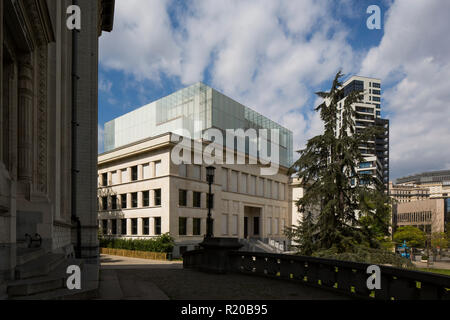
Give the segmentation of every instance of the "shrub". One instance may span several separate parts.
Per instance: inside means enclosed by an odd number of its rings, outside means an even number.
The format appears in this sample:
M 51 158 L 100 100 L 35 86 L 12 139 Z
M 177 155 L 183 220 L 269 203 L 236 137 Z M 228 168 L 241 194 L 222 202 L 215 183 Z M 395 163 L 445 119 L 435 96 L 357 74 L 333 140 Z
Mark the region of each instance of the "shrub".
M 174 246 L 174 242 L 172 237 L 168 234 L 164 234 L 153 239 L 139 239 L 135 240 L 129 239 L 106 238 L 104 237 L 100 238 L 99 243 L 100 247 L 105 248 L 123 249 L 128 250 L 141 251 L 156 252 L 171 253 Z

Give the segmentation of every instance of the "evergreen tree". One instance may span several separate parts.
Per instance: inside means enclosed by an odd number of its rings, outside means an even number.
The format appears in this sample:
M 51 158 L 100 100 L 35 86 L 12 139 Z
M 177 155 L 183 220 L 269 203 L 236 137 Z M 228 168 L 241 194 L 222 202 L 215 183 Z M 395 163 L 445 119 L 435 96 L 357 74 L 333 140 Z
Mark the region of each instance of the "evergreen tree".
M 388 232 L 389 225 L 386 210 L 386 199 L 381 182 L 371 175 L 358 173 L 355 168 L 364 160 L 359 147 L 366 144 L 368 140 L 374 140 L 379 131 L 374 127 L 368 127 L 361 131 L 355 131 L 355 111 L 351 105 L 363 99 L 363 91 L 352 91 L 345 98 L 344 103 L 338 106 L 338 102 L 343 98 L 341 78 L 343 74 L 339 71 L 336 75 L 329 92 L 321 92 L 315 93 L 325 101 L 316 108 L 324 124 L 324 133 L 313 138 L 308 141 L 305 149 L 299 151 L 300 157 L 291 168 L 289 174 L 295 173 L 301 181 L 304 188 L 304 196 L 298 200 L 297 205 L 301 213 L 308 218 L 305 222 L 301 222 L 299 227 L 291 230 L 288 236 L 293 240 L 301 244 L 299 248 L 301 254 L 308 254 L 312 251 L 326 250 L 332 248 L 338 253 L 347 251 L 354 246 L 362 244 L 372 247 L 378 247 L 377 237 Z M 312 219 L 310 208 L 317 208 L 316 218 Z

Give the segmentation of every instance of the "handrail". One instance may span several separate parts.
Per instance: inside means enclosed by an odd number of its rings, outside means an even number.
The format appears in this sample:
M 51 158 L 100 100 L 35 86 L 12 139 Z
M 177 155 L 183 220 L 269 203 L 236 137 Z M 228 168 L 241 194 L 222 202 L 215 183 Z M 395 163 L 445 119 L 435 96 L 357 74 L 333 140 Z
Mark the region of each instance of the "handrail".
M 437 299 L 450 300 L 450 276 L 442 275 L 419 271 L 403 269 L 383 265 L 379 265 L 381 273 L 381 288 L 372 290 L 367 288 L 367 280 L 371 274 L 367 274 L 367 268 L 371 264 L 305 256 L 239 251 L 228 251 L 228 272 L 232 272 L 269 277 L 291 281 L 296 281 L 306 285 L 323 288 L 358 298 L 389 300 L 396 300 Z M 207 253 L 203 250 L 187 251 L 183 256 L 183 265 L 187 268 L 201 268 L 207 259 L 202 258 Z

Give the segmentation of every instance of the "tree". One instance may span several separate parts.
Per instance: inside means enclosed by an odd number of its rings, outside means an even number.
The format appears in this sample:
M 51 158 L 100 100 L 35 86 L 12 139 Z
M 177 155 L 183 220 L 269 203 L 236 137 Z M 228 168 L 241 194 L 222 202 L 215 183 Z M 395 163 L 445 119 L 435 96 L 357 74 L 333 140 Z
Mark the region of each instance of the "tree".
M 424 232 L 417 228 L 412 226 L 405 226 L 398 228 L 398 229 L 394 234 L 394 241 L 399 244 L 403 243 L 405 240 L 408 247 L 424 247 L 426 239 L 426 235 Z
M 433 248 L 440 249 L 447 248 L 448 246 L 448 241 L 444 232 L 436 232 L 431 234 L 431 244 Z
M 313 250 L 326 250 L 334 247 L 337 253 L 345 252 L 356 245 L 362 244 L 366 246 L 376 248 L 380 246 L 378 239 L 388 236 L 390 210 L 386 205 L 387 199 L 380 181 L 370 175 L 358 173 L 355 168 L 364 160 L 359 147 L 375 137 L 380 131 L 374 127 L 368 127 L 361 131 L 355 131 L 355 111 L 352 105 L 363 98 L 362 91 L 352 91 L 346 96 L 342 106 L 338 106 L 338 102 L 343 98 L 340 79 L 343 75 L 338 71 L 329 92 L 321 92 L 315 93 L 325 101 L 314 110 L 319 112 L 324 125 L 324 133 L 309 140 L 305 149 L 298 151 L 300 157 L 289 170 L 289 174 L 295 173 L 302 182 L 304 189 L 304 196 L 297 201 L 297 205 L 301 213 L 305 214 L 309 208 L 316 207 L 320 208 L 317 218 L 313 223 L 309 222 L 300 224 L 299 228 L 291 230 L 290 237 L 308 245 L 299 248 L 301 254 L 308 254 L 310 247 L 308 238 L 312 233 L 314 237 Z M 311 227 L 310 231 L 305 230 L 306 226 Z

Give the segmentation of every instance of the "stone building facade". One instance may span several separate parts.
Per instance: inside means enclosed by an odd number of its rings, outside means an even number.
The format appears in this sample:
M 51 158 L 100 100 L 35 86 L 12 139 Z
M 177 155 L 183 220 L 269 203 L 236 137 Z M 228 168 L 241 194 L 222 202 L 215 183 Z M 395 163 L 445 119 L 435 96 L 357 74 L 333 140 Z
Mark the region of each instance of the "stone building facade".
M 2 0 L 0 4 L 0 58 L 3 62 L 0 66 L 0 186 L 0 292 L 2 281 L 14 279 L 14 272 L 19 260 L 18 254 L 28 250 L 27 234 L 42 239 L 41 247 L 46 252 L 58 252 L 77 245 L 77 234 L 81 234 L 81 257 L 96 261 L 98 254 L 96 212 L 96 177 L 97 143 L 98 38 L 103 31 L 112 31 L 114 0 L 81 0 L 77 1 L 57 0 Z M 67 8 L 76 3 L 82 10 L 80 32 L 69 30 L 66 24 Z M 76 220 L 80 222 L 80 232 L 76 231 Z M 72 121 L 76 121 L 76 130 L 72 132 Z
M 186 250 L 192 250 L 203 240 L 206 230 L 208 184 L 206 180 L 206 164 L 175 164 L 171 159 L 171 153 L 175 145 L 172 133 L 166 133 L 117 148 L 99 155 L 98 161 L 99 195 L 99 225 L 104 235 L 132 239 L 148 239 L 168 232 L 175 240 L 176 246 L 173 253 L 175 257 Z M 277 174 L 264 177 L 260 173 L 260 164 L 213 164 L 216 169 L 212 189 L 213 199 L 212 203 L 213 233 L 215 237 L 233 237 L 241 239 L 253 239 L 279 247 L 285 244 L 287 239 L 283 233 L 284 227 L 292 225 L 289 180 L 286 167 L 281 166 Z

